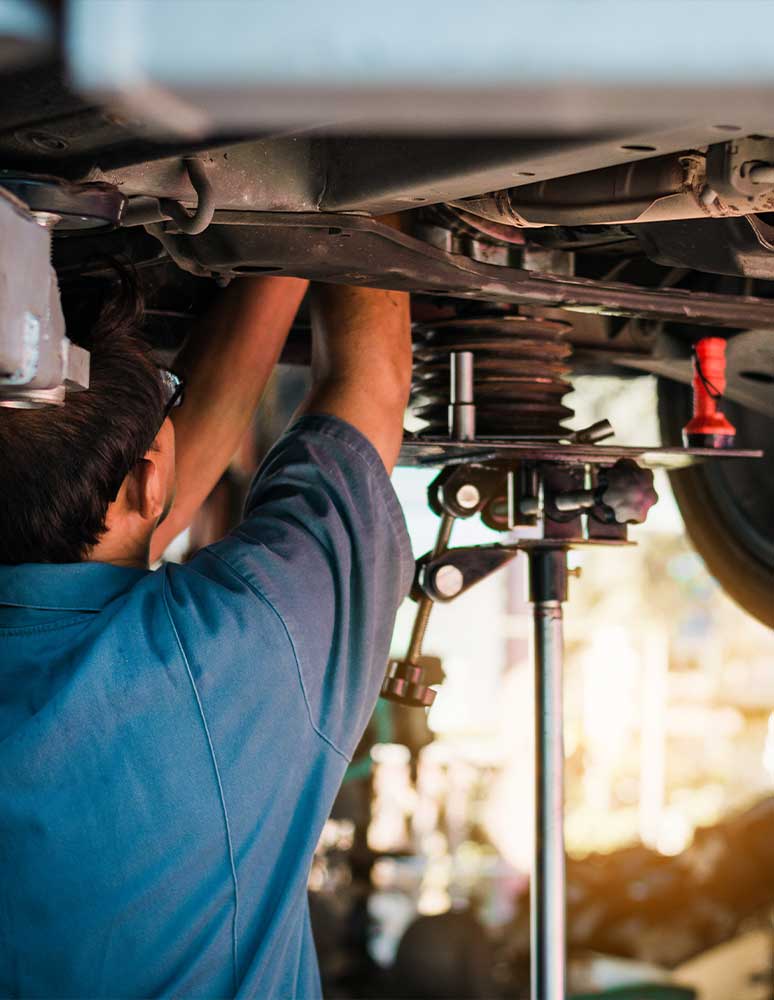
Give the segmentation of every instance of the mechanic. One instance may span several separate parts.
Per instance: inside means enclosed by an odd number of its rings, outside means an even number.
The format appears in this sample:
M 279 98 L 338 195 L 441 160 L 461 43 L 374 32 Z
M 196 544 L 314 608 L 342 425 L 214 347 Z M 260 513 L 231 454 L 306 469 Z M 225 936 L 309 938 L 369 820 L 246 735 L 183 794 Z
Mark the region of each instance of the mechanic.
M 307 286 L 292 278 L 247 278 L 232 283 L 179 361 L 186 386 L 182 406 L 178 381 L 156 369 L 133 321 L 115 307 L 104 313 L 91 339 L 68 333 L 92 349 L 91 386 L 56 409 L 0 411 L 0 990 L 1 996 L 89 997 L 164 996 L 298 998 L 319 996 L 320 984 L 308 914 L 306 884 L 314 848 L 354 749 L 374 707 L 385 668 L 396 609 L 409 588 L 413 567 L 403 516 L 388 477 L 399 453 L 412 364 L 407 296 L 402 293 L 328 286 L 313 288 L 313 387 L 298 417 L 267 457 L 252 483 L 241 525 L 186 564 L 148 568 L 191 518 L 225 468 L 249 424 Z

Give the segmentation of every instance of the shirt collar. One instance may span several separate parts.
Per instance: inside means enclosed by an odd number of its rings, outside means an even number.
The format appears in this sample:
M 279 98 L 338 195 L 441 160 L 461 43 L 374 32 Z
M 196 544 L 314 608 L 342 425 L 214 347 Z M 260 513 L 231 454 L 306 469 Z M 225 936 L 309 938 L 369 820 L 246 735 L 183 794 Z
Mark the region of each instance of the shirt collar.
M 12 566 L 0 566 L 0 606 L 20 607 L 41 610 L 100 611 L 111 601 L 125 593 L 150 571 L 143 569 L 117 566 L 105 563 L 84 562 L 69 564 L 27 564 Z

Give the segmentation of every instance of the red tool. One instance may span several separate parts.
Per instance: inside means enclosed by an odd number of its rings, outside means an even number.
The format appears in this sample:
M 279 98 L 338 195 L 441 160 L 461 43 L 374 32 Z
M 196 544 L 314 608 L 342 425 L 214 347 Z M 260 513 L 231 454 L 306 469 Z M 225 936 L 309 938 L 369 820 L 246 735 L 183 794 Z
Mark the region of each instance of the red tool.
M 693 347 L 693 417 L 683 429 L 683 442 L 686 447 L 729 448 L 734 446 L 736 429 L 717 407 L 726 387 L 726 341 L 718 337 L 707 337 L 698 341 Z

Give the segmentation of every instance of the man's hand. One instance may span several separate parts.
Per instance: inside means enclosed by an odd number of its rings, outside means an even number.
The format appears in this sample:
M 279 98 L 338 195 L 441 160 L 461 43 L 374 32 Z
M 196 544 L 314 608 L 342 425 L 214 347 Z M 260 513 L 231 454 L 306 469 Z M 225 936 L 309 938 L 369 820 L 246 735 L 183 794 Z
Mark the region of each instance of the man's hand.
M 199 323 L 175 367 L 186 380 L 185 402 L 173 415 L 176 437 L 177 494 L 171 512 L 154 534 L 151 546 L 151 560 L 155 561 L 174 537 L 185 529 L 228 465 L 249 425 L 266 384 L 274 368 L 308 284 L 306 280 L 294 278 L 259 277 L 235 280 L 219 298 L 210 313 Z
M 410 389 L 412 357 L 408 293 L 345 286 L 317 285 L 312 292 L 313 342 L 313 388 L 302 412 L 331 414 L 349 422 L 369 439 L 380 455 L 388 471 L 392 471 L 401 446 L 404 414 Z

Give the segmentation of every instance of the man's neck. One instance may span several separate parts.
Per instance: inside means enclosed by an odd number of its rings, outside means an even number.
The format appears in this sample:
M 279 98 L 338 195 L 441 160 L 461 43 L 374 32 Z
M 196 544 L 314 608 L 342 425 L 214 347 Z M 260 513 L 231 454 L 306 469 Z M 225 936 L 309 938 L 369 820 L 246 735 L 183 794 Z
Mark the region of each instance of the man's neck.
M 116 531 L 108 531 L 90 551 L 86 561 L 100 562 L 128 568 L 149 569 L 150 538 L 137 540 L 118 537 L 114 537 Z

